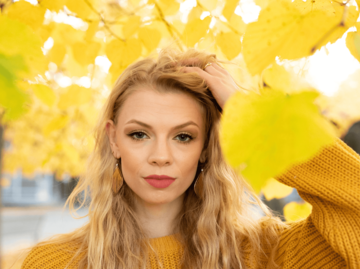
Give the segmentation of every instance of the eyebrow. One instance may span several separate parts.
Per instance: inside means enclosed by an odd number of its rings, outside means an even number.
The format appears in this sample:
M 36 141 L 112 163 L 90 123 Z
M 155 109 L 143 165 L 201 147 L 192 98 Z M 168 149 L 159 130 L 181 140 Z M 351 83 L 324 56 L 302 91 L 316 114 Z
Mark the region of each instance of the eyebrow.
M 192 121 L 188 121 L 188 122 L 178 125 L 172 128 L 173 130 L 177 130 L 185 127 L 190 125 L 194 125 L 198 127 L 199 129 L 199 127 L 196 123 Z M 124 125 L 132 123 L 136 123 L 142 126 L 147 128 L 151 129 L 153 128 L 149 125 L 143 122 L 133 119 L 129 121 Z

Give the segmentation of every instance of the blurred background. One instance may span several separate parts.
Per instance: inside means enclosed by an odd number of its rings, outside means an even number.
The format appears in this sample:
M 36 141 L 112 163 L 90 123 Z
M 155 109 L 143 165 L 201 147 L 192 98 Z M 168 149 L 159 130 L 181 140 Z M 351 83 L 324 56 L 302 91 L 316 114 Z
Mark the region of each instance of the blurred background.
M 186 47 L 193 47 L 215 53 L 218 58 L 236 63 L 225 67 L 244 88 L 250 89 L 287 83 L 317 90 L 320 94 L 316 101 L 320 113 L 333 124 L 338 136 L 360 154 L 360 60 L 359 9 L 355 0 L 344 2 L 340 10 L 334 0 L 320 7 L 313 5 L 311 9 L 321 9 L 332 12 L 331 19 L 339 23 L 345 11 L 349 17 L 341 31 L 330 25 L 330 29 L 336 29 L 335 36 L 318 46 L 308 55 L 291 59 L 276 57 L 267 76 L 250 73 L 245 67 L 250 64 L 244 59 L 242 44 L 248 25 L 257 21 L 260 13 L 265 11 L 271 0 L 132 0 L 121 1 L 113 0 L 22 0 L 18 1 L 0 0 L 0 89 L 1 231 L 1 268 L 8 268 L 15 261 L 20 250 L 56 234 L 69 232 L 81 226 L 87 221 L 86 217 L 77 219 L 71 216 L 67 208 L 63 209 L 66 200 L 76 184 L 94 144 L 91 132 L 102 104 L 108 95 L 115 80 L 128 65 L 137 59 L 156 54 L 161 47 L 172 46 L 183 51 Z M 312 208 L 303 202 L 295 190 L 270 179 L 259 195 L 269 207 L 278 213 L 284 221 L 306 217 Z M 88 210 L 84 208 L 78 212 L 80 216 L 85 216 Z M 268 78 L 271 74 L 277 78 L 279 83 Z M 20 268 L 20 259 L 12 268 Z M 327 29 L 323 29 L 324 37 L 328 35 Z

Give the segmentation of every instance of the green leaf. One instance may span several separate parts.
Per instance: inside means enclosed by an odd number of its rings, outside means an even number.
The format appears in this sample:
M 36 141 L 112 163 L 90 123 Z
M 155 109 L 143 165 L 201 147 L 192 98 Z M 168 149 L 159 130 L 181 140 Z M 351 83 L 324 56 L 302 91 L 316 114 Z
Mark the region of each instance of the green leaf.
M 28 100 L 28 96 L 18 87 L 19 74 L 25 74 L 28 70 L 23 58 L 19 55 L 11 57 L 5 56 L 0 53 L 0 105 L 6 109 L 5 120 L 12 120 L 17 118 L 26 111 L 24 104 Z
M 18 21 L 9 19 L 5 16 L 0 16 L 0 53 L 8 56 L 21 55 L 27 65 L 32 68 L 30 70 L 32 75 L 36 75 L 44 73 L 47 69 L 47 62 L 45 57 L 41 49 L 42 43 L 39 36 L 36 35 L 30 27 Z
M 335 136 L 334 130 L 331 124 L 320 115 L 314 101 L 319 93 L 307 91 L 289 95 L 279 91 L 272 90 L 260 95 L 253 93 L 246 94 L 238 92 L 231 97 L 225 105 L 221 126 L 221 143 L 225 157 L 230 164 L 249 180 L 256 191 L 260 191 L 268 179 L 282 173 L 293 164 L 305 161 L 317 153 L 319 149 L 333 141 Z

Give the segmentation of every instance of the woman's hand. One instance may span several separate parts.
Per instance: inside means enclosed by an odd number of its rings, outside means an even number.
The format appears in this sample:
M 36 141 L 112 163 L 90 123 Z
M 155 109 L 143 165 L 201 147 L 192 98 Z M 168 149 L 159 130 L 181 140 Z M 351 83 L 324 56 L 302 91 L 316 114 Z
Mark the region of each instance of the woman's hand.
M 206 66 L 204 70 L 198 67 L 183 67 L 181 70 L 187 73 L 197 73 L 200 77 L 204 79 L 217 102 L 222 109 L 227 101 L 231 95 L 235 93 L 239 88 L 232 77 L 226 70 L 215 63 L 210 63 L 212 64 Z

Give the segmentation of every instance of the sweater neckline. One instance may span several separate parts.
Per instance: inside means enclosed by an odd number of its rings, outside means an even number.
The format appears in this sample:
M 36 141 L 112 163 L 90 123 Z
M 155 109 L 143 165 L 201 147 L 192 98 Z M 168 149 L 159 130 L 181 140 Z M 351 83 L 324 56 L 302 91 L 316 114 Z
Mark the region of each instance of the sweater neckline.
M 156 252 L 161 253 L 176 253 L 182 250 L 182 245 L 178 239 L 178 237 L 179 233 L 169 235 L 165 236 L 156 238 L 149 238 L 149 242 Z
M 179 234 L 180 233 L 175 233 L 173 234 L 172 234 L 165 236 L 153 238 L 149 238 L 150 243 L 151 242 L 155 242 L 167 240 L 176 240 L 176 238 Z

